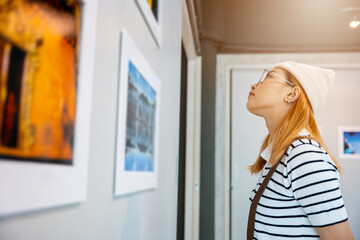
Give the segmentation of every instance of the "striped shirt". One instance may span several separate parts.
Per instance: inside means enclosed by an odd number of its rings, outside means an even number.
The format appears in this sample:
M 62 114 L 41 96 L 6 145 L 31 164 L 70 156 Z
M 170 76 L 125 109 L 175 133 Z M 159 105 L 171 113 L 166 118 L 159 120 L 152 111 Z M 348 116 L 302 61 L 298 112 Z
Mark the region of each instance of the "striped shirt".
M 263 240 L 272 239 L 270 240 L 295 238 L 296 239 L 320 239 L 315 227 L 323 227 L 343 222 L 347 220 L 347 214 L 345 209 L 343 199 L 339 187 L 339 174 L 336 166 L 326 151 L 322 148 L 318 142 L 304 138 L 295 141 L 291 144 L 282 158 L 278 166 L 268 184 L 260 200 L 256 210 L 254 233 L 254 239 Z M 264 168 L 258 183 L 251 195 L 250 202 L 259 188 L 271 166 L 267 163 Z M 267 162 L 270 158 L 271 146 L 262 151 L 261 155 Z M 304 130 L 298 135 L 308 135 L 308 131 Z

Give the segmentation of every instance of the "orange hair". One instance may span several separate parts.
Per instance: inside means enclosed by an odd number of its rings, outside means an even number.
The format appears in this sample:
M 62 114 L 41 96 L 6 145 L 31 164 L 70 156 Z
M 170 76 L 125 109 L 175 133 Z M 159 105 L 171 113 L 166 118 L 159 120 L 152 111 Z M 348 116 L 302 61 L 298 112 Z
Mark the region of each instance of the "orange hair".
M 273 141 L 271 156 L 268 163 L 272 166 L 278 162 L 282 157 L 290 145 L 295 139 L 299 132 L 300 132 L 304 129 L 308 130 L 312 137 L 308 137 L 304 136 L 303 138 L 308 138 L 316 140 L 325 150 L 329 155 L 339 170 L 340 172 L 340 167 L 333 154 L 330 153 L 323 141 L 314 118 L 313 112 L 309 101 L 302 86 L 292 74 L 284 69 L 288 80 L 301 88 L 300 94 L 298 98 L 291 107 L 288 112 L 272 133 L 267 135 L 261 147 L 261 150 L 255 164 L 249 166 L 249 171 L 253 174 L 259 173 L 267 162 L 259 155 L 268 146 L 270 138 Z

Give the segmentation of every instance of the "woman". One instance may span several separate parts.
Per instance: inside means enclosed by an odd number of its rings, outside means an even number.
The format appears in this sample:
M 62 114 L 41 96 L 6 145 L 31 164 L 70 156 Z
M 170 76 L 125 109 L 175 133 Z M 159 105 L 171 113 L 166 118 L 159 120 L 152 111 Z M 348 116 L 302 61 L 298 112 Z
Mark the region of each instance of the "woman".
M 289 61 L 275 65 L 271 71 L 265 70 L 263 76 L 258 83 L 252 85 L 247 104 L 247 109 L 252 113 L 265 119 L 269 133 L 264 141 L 258 158 L 254 164 L 250 166 L 250 173 L 255 174 L 262 172 L 262 176 L 253 192 L 251 197 L 252 205 L 250 210 L 248 226 L 248 239 L 325 239 L 339 239 L 344 240 L 353 239 L 339 185 L 339 174 L 340 168 L 336 160 L 324 144 L 313 116 L 321 110 L 328 91 L 334 80 L 334 71 Z

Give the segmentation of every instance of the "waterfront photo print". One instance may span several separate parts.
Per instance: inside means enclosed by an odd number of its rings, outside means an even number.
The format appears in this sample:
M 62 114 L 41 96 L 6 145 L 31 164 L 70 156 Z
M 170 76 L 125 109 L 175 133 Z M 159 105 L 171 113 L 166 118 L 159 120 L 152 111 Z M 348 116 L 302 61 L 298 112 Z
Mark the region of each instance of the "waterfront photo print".
M 154 172 L 154 145 L 155 127 L 156 107 L 156 93 L 146 80 L 133 64 L 130 60 L 129 62 L 128 77 L 128 88 L 127 109 L 126 132 L 125 168 L 125 171 L 143 171 Z
M 120 58 L 118 86 L 117 121 L 115 152 L 116 171 L 115 184 L 115 196 L 156 188 L 159 168 L 158 161 L 158 149 L 160 121 L 160 104 L 161 94 L 160 81 L 147 60 L 142 54 L 126 30 L 122 30 L 120 37 Z

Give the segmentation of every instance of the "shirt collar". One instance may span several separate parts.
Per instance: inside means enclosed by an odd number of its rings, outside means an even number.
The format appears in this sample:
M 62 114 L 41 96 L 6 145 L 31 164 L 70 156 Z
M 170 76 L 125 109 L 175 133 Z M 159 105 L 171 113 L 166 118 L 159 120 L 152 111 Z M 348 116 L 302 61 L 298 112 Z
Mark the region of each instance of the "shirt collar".
M 269 159 L 270 159 L 272 150 L 272 144 L 269 145 L 262 151 L 260 155 L 267 163 Z M 305 136 L 310 135 L 310 134 L 307 129 L 303 129 L 303 130 L 299 132 L 297 136 Z

